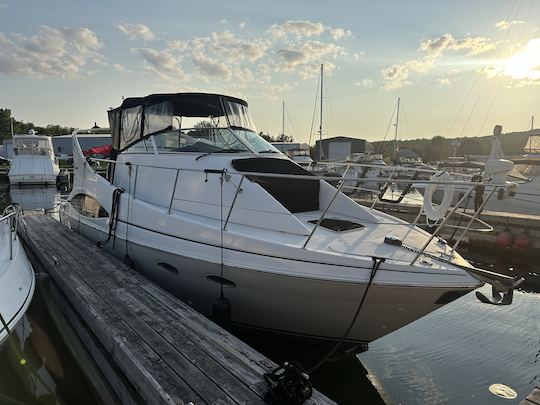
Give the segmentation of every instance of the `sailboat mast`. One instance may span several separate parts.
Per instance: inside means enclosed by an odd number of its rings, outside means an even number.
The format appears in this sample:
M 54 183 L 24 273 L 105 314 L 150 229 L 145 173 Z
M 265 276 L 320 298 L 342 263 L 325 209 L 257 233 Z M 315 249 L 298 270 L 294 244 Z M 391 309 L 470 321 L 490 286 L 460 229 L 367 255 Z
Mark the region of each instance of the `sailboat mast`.
M 394 163 L 396 162 L 397 146 L 398 128 L 399 120 L 400 102 L 400 98 L 397 99 L 397 104 L 396 121 L 394 125 L 395 127 L 394 147 L 394 151 L 393 156 Z
M 320 135 L 319 156 L 319 160 L 322 160 L 322 155 L 323 147 L 322 149 L 323 123 L 323 80 L 324 68 L 324 64 L 321 64 L 321 77 L 320 98 L 320 130 L 319 128 Z
M 282 129 L 281 136 L 282 144 L 284 143 L 285 133 L 284 124 L 285 126 L 285 102 L 283 99 L 282 104 Z
M 531 132 L 534 128 L 534 114 L 531 118 Z

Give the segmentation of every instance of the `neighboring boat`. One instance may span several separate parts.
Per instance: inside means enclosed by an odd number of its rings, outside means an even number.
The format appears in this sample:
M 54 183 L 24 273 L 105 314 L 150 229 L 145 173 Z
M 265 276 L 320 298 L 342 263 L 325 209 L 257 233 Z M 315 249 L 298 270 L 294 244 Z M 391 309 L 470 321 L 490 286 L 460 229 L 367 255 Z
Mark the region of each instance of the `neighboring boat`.
M 32 128 L 27 135 L 13 135 L 13 154 L 8 175 L 11 185 L 18 185 L 38 184 L 42 185 L 56 185 L 59 169 L 58 162 L 53 152 L 52 139 L 48 136 L 38 135 Z
M 540 135 L 531 135 L 524 149 L 526 153 L 520 158 L 509 160 L 505 159 L 497 135 L 493 139 L 492 149 L 490 156 L 486 162 L 480 162 L 468 161 L 447 163 L 439 167 L 452 171 L 455 179 L 468 178 L 483 179 L 489 183 L 483 188 L 478 196 L 472 196 L 469 200 L 461 204 L 462 207 L 472 208 L 484 199 L 493 188 L 489 184 L 490 179 L 497 175 L 496 173 L 503 171 L 508 173 L 507 178 L 519 185 L 518 191 L 509 195 L 500 191 L 483 205 L 485 210 L 535 216 L 540 216 Z M 455 186 L 453 202 L 455 205 L 462 194 L 467 190 L 466 186 Z M 432 200 L 439 203 L 443 198 L 443 190 L 434 190 Z M 423 193 L 426 185 L 414 185 L 417 189 Z
M 75 130 L 73 138 L 74 184 L 66 203 L 61 206 L 61 220 L 91 239 L 105 246 L 150 279 L 182 299 L 204 314 L 211 315 L 217 298 L 223 295 L 231 304 L 231 318 L 234 325 L 329 343 L 342 339 L 349 344 L 362 346 L 419 318 L 490 281 L 510 291 L 514 284 L 511 278 L 476 269 L 442 240 L 395 217 L 359 205 L 318 176 L 314 176 L 279 152 L 256 133 L 243 100 L 216 94 L 180 93 L 125 99 L 120 107 L 109 111 L 113 148 L 111 160 L 89 159 L 109 163 L 108 177 L 99 175 L 83 155 Z M 356 314 L 362 295 L 370 288 L 362 308 Z
M 33 270 L 17 234 L 18 225 L 21 219 L 21 212 L 18 207 L 13 205 L 6 208 L 0 218 L 0 347 L 3 345 L 9 336 L 22 319 L 32 299 L 35 286 L 35 278 Z

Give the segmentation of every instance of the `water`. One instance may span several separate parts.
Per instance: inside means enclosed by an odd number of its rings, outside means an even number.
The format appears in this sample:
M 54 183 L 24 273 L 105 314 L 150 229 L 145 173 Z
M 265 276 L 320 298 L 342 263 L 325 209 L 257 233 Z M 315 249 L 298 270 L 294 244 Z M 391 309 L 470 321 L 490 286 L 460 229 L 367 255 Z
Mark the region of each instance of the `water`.
M 480 303 L 472 293 L 413 323 L 371 344 L 369 351 L 348 359 L 327 363 L 311 376 L 315 386 L 340 404 L 495 404 L 511 403 L 490 393 L 488 389 L 491 384 L 502 383 L 517 391 L 518 396 L 514 403 L 521 401 L 540 381 L 540 265 L 504 254 L 496 258 L 462 250 L 464 256 L 474 261 L 477 266 L 513 275 L 525 276 L 526 281 L 515 294 L 512 306 L 493 306 Z M 100 400 L 85 375 L 80 359 L 74 358 L 63 338 L 61 321 L 48 310 L 53 304 L 46 294 L 46 279 L 38 278 L 36 295 L 18 334 L 0 353 L 0 403 L 57 404 L 99 404 Z M 286 344 L 257 336 L 243 335 L 247 342 L 277 362 L 289 359 L 296 359 L 309 368 L 325 355 L 325 351 L 290 342 Z M 60 195 L 54 190 L 0 190 L 0 209 L 13 200 L 33 208 L 42 205 L 54 210 Z M 489 288 L 483 287 L 484 294 L 489 295 Z M 26 359 L 26 364 L 21 366 L 20 359 Z

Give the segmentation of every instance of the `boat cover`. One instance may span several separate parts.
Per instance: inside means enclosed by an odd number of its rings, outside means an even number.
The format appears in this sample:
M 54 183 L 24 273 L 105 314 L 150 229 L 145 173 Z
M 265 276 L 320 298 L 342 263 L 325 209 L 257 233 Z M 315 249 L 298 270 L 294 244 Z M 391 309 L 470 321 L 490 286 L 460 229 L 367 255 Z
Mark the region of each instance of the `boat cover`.
M 113 150 L 121 151 L 142 139 L 161 131 L 172 129 L 174 117 L 226 117 L 229 126 L 254 130 L 256 130 L 247 112 L 248 103 L 243 100 L 225 95 L 202 93 L 175 93 L 171 94 L 155 94 L 144 97 L 126 98 L 120 107 L 108 111 Z

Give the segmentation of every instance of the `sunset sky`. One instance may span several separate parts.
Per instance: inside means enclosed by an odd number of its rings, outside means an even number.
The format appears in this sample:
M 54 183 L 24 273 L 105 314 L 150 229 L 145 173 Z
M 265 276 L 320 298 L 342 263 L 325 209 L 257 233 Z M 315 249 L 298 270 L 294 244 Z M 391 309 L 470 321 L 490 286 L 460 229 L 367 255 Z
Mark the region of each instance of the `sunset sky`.
M 405 139 L 438 135 L 453 137 L 489 133 L 495 124 L 502 124 L 505 132 L 527 129 L 534 114 L 540 123 L 540 5 L 537 0 L 433 1 L 272 1 L 156 0 L 148 1 L 0 0 L 0 107 L 11 108 L 16 118 L 42 125 L 49 123 L 86 127 L 94 123 L 107 126 L 106 109 L 120 105 L 122 97 L 141 96 L 161 92 L 201 91 L 227 94 L 247 99 L 258 130 L 276 135 L 281 129 L 281 102 L 286 102 L 285 132 L 304 142 L 309 140 L 320 65 L 325 63 L 324 136 L 344 135 L 376 140 L 384 138 L 397 98 L 402 98 L 400 138 Z

